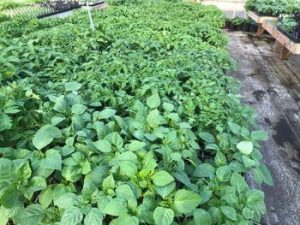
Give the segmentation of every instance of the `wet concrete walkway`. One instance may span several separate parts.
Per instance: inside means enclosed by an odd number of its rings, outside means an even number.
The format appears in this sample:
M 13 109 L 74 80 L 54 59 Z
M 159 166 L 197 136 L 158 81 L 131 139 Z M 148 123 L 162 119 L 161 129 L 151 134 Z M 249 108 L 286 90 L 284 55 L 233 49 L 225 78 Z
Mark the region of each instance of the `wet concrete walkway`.
M 264 157 L 264 162 L 269 168 L 272 174 L 274 181 L 274 186 L 263 186 L 262 189 L 265 193 L 265 199 L 268 212 L 262 224 L 271 225 L 296 225 L 300 224 L 300 56 L 293 56 L 287 61 L 282 61 L 278 59 L 273 51 L 272 46 L 275 40 L 269 39 L 258 38 L 239 32 L 228 33 L 230 40 L 229 50 L 240 66 L 234 75 L 241 81 L 241 93 L 243 101 L 256 109 L 259 125 L 269 133 L 270 139 L 263 143 L 261 151 Z

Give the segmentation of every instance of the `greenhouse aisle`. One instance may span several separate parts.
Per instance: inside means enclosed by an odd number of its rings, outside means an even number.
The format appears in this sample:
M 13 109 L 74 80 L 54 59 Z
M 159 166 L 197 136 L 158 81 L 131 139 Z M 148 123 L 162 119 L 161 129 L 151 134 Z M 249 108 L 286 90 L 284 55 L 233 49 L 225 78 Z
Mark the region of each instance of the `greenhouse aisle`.
M 300 132 L 300 57 L 293 56 L 287 61 L 282 61 L 278 59 L 272 49 L 273 40 L 258 38 L 239 32 L 228 33 L 230 40 L 229 50 L 238 63 L 239 67 L 235 75 L 241 81 L 241 93 L 243 101 L 247 104 L 255 108 L 257 112 L 259 125 L 269 133 L 269 140 L 262 145 L 262 153 L 264 156 L 264 161 L 271 171 L 274 181 L 274 186 L 263 186 L 268 213 L 263 224 L 270 225 L 294 225 L 296 221 L 300 221 Z

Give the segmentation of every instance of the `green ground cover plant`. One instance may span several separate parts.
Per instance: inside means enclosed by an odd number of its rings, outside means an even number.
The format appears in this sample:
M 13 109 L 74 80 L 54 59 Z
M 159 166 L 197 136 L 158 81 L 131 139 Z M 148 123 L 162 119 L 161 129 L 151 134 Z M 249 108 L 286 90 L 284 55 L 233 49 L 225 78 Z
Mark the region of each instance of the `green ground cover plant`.
M 299 11 L 300 9 L 300 1 L 298 0 L 247 0 L 245 6 L 247 10 L 255 11 L 256 12 L 262 15 L 269 16 L 278 16 L 281 14 L 292 14 Z
M 83 225 L 136 225 L 140 224 L 159 225 L 237 224 L 242 225 L 259 224 L 265 209 L 263 192 L 248 186 L 244 178 L 245 174 L 251 172 L 259 187 L 262 183 L 272 184 L 272 179 L 266 167 L 261 163 L 260 142 L 267 139 L 266 133 L 258 129 L 253 110 L 241 104 L 238 92 L 239 82 L 225 74 L 235 67 L 226 49 L 227 39 L 221 32 L 225 20 L 223 14 L 215 8 L 177 1 L 155 0 L 125 2 L 113 1 L 108 9 L 93 13 L 97 32 L 91 32 L 86 13 L 79 13 L 72 17 L 60 20 L 16 20 L 0 23 L 0 225 L 12 224 L 23 225 L 40 224 Z

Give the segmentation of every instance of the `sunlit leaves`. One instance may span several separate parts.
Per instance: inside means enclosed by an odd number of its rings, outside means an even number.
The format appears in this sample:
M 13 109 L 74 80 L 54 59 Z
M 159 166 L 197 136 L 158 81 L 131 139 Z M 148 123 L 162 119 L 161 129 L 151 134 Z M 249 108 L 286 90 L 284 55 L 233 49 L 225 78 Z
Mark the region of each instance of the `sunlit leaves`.
M 201 201 L 201 197 L 197 194 L 187 190 L 183 189 L 176 191 L 176 193 L 174 199 L 174 206 L 177 211 L 181 213 L 190 213 L 199 205 Z
M 243 141 L 237 144 L 237 146 L 238 150 L 242 153 L 246 155 L 247 155 L 251 154 L 253 150 L 253 146 L 252 142 L 248 141 Z
M 154 211 L 153 217 L 155 222 L 155 225 L 170 225 L 173 221 L 174 217 L 174 213 L 172 209 L 165 208 L 161 207 L 157 207 Z
M 153 178 L 153 183 L 157 186 L 159 187 L 164 186 L 172 182 L 173 180 L 174 182 L 174 179 L 168 172 L 164 171 L 161 171 L 157 172 L 157 173 L 153 175 L 152 180 Z
M 151 109 L 156 108 L 161 104 L 160 98 L 157 92 L 151 96 L 147 98 L 147 106 L 151 108 Z
M 45 125 L 38 130 L 34 137 L 32 141 L 34 146 L 39 150 L 47 146 L 56 138 L 57 138 L 61 137 L 61 133 L 59 129 L 51 125 Z
M 79 208 L 75 207 L 71 207 L 71 208 L 66 209 L 63 214 L 61 220 L 60 225 L 79 225 L 81 222 L 83 218 L 83 214 L 81 212 Z
M 83 15 L 62 21 L 34 21 L 35 26 L 30 29 L 30 22 L 22 24 L 22 29 L 17 29 L 19 38 L 12 38 L 13 48 L 4 47 L 0 54 L 0 61 L 11 56 L 12 70 L 7 70 L 10 81 L 0 88 L 0 203 L 2 207 L 14 208 L 10 214 L 13 222 L 17 218 L 28 208 L 28 223 L 76 225 L 108 224 L 113 225 L 157 224 L 161 225 L 180 224 L 215 224 L 252 222 L 264 212 L 263 195 L 250 191 L 242 175 L 253 168 L 255 181 L 271 183 L 268 171 L 260 165 L 261 157 L 257 151 L 260 140 L 266 140 L 264 132 L 248 130 L 249 120 L 254 126 L 252 113 L 240 105 L 235 81 L 224 74 L 231 66 L 230 58 L 224 48 L 224 38 L 219 29 L 223 22 L 222 15 L 217 9 L 183 3 L 179 1 L 168 2 L 162 1 L 150 2 L 140 1 L 129 7 L 122 6 L 94 15 L 95 21 L 102 25 L 92 33 L 86 29 L 86 21 Z M 7 211 L 0 210 L 6 224 Z M 29 34 L 19 35 L 28 30 Z M 36 221 L 31 220 L 35 215 Z

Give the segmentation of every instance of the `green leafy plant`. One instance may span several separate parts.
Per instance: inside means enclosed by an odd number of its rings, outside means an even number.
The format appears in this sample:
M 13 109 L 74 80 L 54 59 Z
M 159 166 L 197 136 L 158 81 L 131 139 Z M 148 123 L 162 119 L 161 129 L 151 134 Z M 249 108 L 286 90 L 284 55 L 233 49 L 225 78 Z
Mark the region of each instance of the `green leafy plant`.
M 278 16 L 281 14 L 291 14 L 296 12 L 300 10 L 300 7 L 299 0 L 247 0 L 245 5 L 245 9 L 254 11 L 262 15 L 269 16 Z
M 298 24 L 295 18 L 293 17 L 295 16 L 285 16 L 279 21 L 278 25 L 283 28 L 283 29 L 289 33 L 292 33 L 294 29 Z
M 255 121 L 255 114 L 249 107 L 241 105 L 238 93 L 238 81 L 224 73 L 235 66 L 226 49 L 227 40 L 220 30 L 224 24 L 224 16 L 217 8 L 188 3 L 160 0 L 113 6 L 93 14 L 96 30 L 92 33 L 85 13 L 79 13 L 72 17 L 61 20 L 14 20 L 0 24 L 0 170 L 0 224 L 62 224 L 66 225 L 83 224 L 131 225 L 144 224 L 185 225 L 208 224 L 258 224 L 265 211 L 263 192 L 248 186 L 244 174 L 251 171 L 258 185 L 264 183 L 273 184 L 269 170 L 261 163 L 262 157 L 259 142 L 267 139 L 267 135 L 259 129 Z

